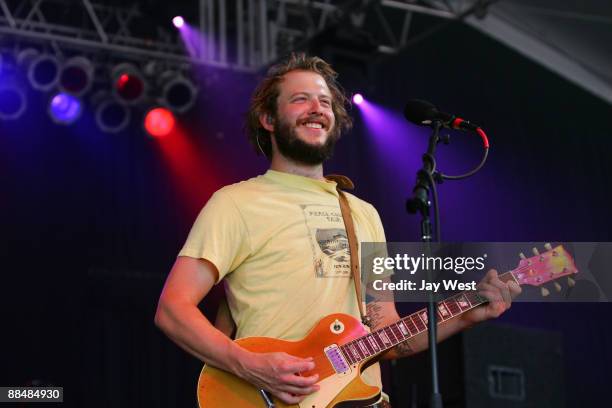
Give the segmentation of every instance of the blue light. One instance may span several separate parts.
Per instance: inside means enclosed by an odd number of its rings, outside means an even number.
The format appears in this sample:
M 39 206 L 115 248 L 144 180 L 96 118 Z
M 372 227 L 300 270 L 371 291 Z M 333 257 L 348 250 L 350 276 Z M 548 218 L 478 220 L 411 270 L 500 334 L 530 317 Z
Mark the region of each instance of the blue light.
M 49 106 L 49 113 L 53 121 L 59 124 L 71 124 L 79 118 L 82 110 L 82 105 L 79 99 L 71 95 L 64 93 L 59 93 L 52 97 Z

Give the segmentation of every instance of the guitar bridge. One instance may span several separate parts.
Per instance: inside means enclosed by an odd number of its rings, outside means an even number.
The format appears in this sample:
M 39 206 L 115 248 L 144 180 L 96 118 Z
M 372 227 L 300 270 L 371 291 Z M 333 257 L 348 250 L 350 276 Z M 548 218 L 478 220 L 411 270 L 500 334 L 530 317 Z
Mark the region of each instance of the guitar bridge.
M 324 352 L 329 361 L 337 374 L 348 374 L 351 370 L 350 366 L 341 352 L 339 347 L 335 344 L 333 344 L 324 348 Z

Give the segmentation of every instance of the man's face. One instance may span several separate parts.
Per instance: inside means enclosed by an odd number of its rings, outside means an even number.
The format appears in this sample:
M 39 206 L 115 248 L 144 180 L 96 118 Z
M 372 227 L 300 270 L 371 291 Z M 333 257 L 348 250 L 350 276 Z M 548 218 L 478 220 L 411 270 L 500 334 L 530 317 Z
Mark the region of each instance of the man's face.
M 282 155 L 295 161 L 307 164 L 319 164 L 331 157 L 334 147 L 339 135 L 335 128 L 335 119 L 332 109 L 332 97 L 324 78 L 318 74 L 308 71 L 291 71 L 285 75 L 283 81 L 279 84 L 280 92 L 278 99 L 276 116 L 274 120 L 274 134 L 277 146 Z

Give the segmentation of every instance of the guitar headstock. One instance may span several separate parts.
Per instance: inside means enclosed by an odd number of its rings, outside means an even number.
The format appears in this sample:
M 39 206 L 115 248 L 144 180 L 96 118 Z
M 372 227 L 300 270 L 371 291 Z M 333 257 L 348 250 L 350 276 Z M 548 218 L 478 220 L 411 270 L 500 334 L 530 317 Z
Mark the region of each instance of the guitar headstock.
M 568 276 L 568 286 L 574 286 L 575 282 L 570 276 L 578 272 L 574 261 L 571 255 L 560 245 L 554 248 L 549 244 L 544 244 L 546 251 L 541 253 L 534 247 L 532 250 L 534 255 L 528 258 L 523 253 L 519 254 L 521 259 L 518 266 L 512 273 L 520 285 L 541 286 L 549 282 L 554 281 L 562 277 Z M 541 288 L 542 296 L 547 296 L 550 292 L 545 288 Z M 555 282 L 554 284 L 557 291 L 561 290 L 559 283 Z

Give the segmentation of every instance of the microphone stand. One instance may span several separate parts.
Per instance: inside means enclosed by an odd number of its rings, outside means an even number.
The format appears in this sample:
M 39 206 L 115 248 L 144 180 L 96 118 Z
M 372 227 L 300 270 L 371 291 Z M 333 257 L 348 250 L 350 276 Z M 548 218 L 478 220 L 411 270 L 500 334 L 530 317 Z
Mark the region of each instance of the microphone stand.
M 429 199 L 430 188 L 434 194 L 436 238 L 439 242 L 439 218 L 434 178 L 441 182 L 441 178 L 436 177 L 435 149 L 441 140 L 439 132 L 443 122 L 435 119 L 431 124 L 433 129 L 429 142 L 427 152 L 422 156 L 423 166 L 417 173 L 417 179 L 412 198 L 408 199 L 406 203 L 407 212 L 414 214 L 418 211 L 421 215 L 421 239 L 425 244 L 425 255 L 429 256 L 431 252 L 432 228 L 430 217 L 430 211 L 431 203 Z M 427 308 L 428 322 L 428 339 L 431 368 L 432 392 L 430 399 L 430 408 L 443 408 L 443 402 L 439 387 L 437 345 L 437 321 L 436 304 L 432 289 L 428 294 L 428 304 Z M 432 273 L 428 268 L 427 273 L 427 281 L 432 282 Z M 447 139 L 443 140 L 448 143 Z

